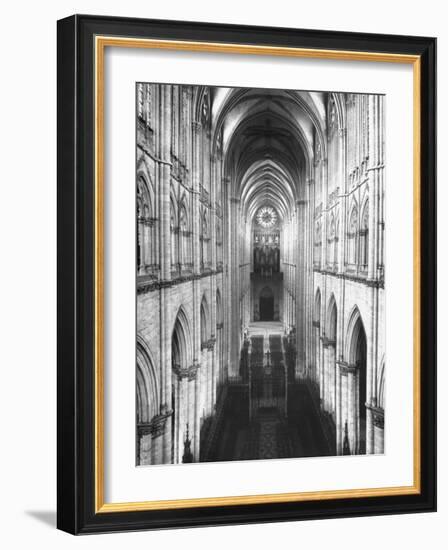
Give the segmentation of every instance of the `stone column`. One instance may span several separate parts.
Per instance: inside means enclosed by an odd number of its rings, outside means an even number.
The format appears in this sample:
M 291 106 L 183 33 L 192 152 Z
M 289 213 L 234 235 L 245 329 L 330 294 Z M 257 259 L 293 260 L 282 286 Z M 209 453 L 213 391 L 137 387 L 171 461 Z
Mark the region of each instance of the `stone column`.
M 208 389 L 209 403 L 209 414 L 213 414 L 216 401 L 216 380 L 215 365 L 216 361 L 215 352 L 215 337 L 213 336 L 209 341 L 207 351 L 209 367 L 209 385 Z
M 324 270 L 326 269 L 327 252 L 327 212 L 328 190 L 328 179 L 327 172 L 328 164 L 327 159 L 322 159 L 321 163 L 322 179 L 322 219 L 321 242 L 321 269 Z
M 320 337 L 320 371 L 319 382 L 320 400 L 322 409 L 326 411 L 326 391 L 325 387 L 326 379 L 325 381 L 326 375 L 325 377 L 326 365 L 326 349 L 325 344 L 326 338 L 322 334 Z
M 231 325 L 230 356 L 230 375 L 234 377 L 239 375 L 240 336 L 240 328 L 239 309 L 240 295 L 239 272 L 239 230 L 240 224 L 239 209 L 239 198 L 232 197 L 230 200 L 230 219 L 231 229 L 230 242 L 231 258 L 230 265 L 231 273 L 230 286 L 231 310 L 232 314 Z
M 201 145 L 202 125 L 198 122 L 192 121 L 192 138 L 193 142 L 192 153 L 192 204 L 193 220 L 192 218 L 193 270 L 192 290 L 193 298 L 193 364 L 199 366 L 199 358 L 202 366 L 201 370 L 194 380 L 194 388 L 195 401 L 194 405 L 195 411 L 193 426 L 190 426 L 190 433 L 193 432 L 193 455 L 198 458 L 200 451 L 200 421 L 202 413 L 201 379 L 206 368 L 201 356 L 200 313 L 200 303 L 201 299 L 200 290 L 200 274 L 201 270 L 200 261 L 200 234 L 201 230 L 200 225 L 199 205 L 200 189 L 201 163 Z
M 329 340 L 327 349 L 328 357 L 328 371 L 329 405 L 329 410 L 333 417 L 336 423 L 336 361 L 335 363 L 336 355 L 336 349 L 335 342 Z
M 203 369 L 200 369 L 200 365 L 198 363 L 196 366 L 196 373 L 194 379 L 192 383 L 194 387 L 194 440 L 193 451 L 195 459 L 199 461 L 200 453 L 200 420 L 201 408 L 200 401 L 201 403 L 200 394 L 200 387 L 201 389 L 200 379 Z
M 374 444 L 373 453 L 378 454 L 384 454 L 384 410 L 381 408 L 376 408 L 372 410 L 373 417 L 374 433 Z
M 306 342 L 308 318 L 307 315 L 307 293 L 306 282 L 307 278 L 306 271 L 307 252 L 306 239 L 306 211 L 308 203 L 307 200 L 301 200 L 297 202 L 297 208 L 295 230 L 295 242 L 296 242 L 294 259 L 296 276 L 295 293 L 296 297 L 295 306 L 296 344 L 297 349 L 296 368 L 296 373 L 300 373 L 303 377 L 306 373 L 307 368 L 306 351 Z M 298 237 L 300 233 L 301 238 Z
M 167 428 L 167 421 L 171 416 L 171 410 L 167 413 L 158 415 L 153 418 L 150 425 L 150 430 L 152 441 L 152 464 L 160 464 L 165 463 L 166 454 L 164 442 Z
M 368 279 L 372 280 L 376 277 L 377 269 L 377 258 L 378 214 L 378 170 L 380 169 L 378 152 L 379 152 L 378 134 L 379 126 L 378 106 L 379 96 L 371 95 L 368 100 L 369 104 L 369 164 L 367 170 L 369 174 L 369 224 L 368 247 Z
M 212 158 L 211 170 L 212 178 L 210 188 L 210 199 L 211 205 L 210 210 L 211 232 L 210 236 L 211 240 L 211 267 L 213 275 L 210 278 L 210 319 L 211 331 L 210 335 L 213 342 L 216 340 L 216 296 L 217 276 L 216 272 L 217 268 L 216 247 L 216 170 L 217 158 L 214 154 Z M 211 389 L 210 393 L 211 403 L 211 413 L 213 412 L 216 400 L 217 370 L 216 364 L 217 360 L 214 345 L 211 349 L 210 365 L 211 373 Z
M 305 268 L 306 306 L 306 319 L 307 317 L 305 344 L 306 342 L 306 361 L 309 366 L 309 370 L 314 369 L 313 378 L 316 383 L 318 382 L 317 374 L 316 351 L 316 344 L 312 338 L 315 330 L 313 324 L 314 316 L 315 298 L 313 262 L 314 209 L 315 205 L 314 194 L 314 181 L 309 177 L 306 183 L 307 201 L 305 231 L 306 240 L 305 263 Z M 316 341 L 319 342 L 319 335 Z M 314 367 L 312 364 L 314 361 Z
M 357 396 L 357 371 L 356 367 L 347 365 L 346 367 L 347 377 L 347 408 L 348 434 L 351 454 L 357 454 L 359 445 L 358 425 Z
M 160 294 L 160 335 L 161 395 L 161 410 L 169 410 L 171 406 L 171 330 L 173 320 L 170 316 L 171 307 L 170 294 L 171 264 L 170 255 L 170 204 L 171 170 L 170 148 L 171 144 L 171 99 L 172 85 L 162 85 L 161 90 L 161 95 L 160 99 L 161 105 L 159 125 L 160 130 L 159 149 L 159 155 L 160 161 L 158 166 L 159 178 L 160 248 L 163 252 L 160 256 L 161 287 Z M 164 462 L 171 462 L 171 431 L 169 428 L 164 439 Z M 169 424 L 173 421 L 170 419 Z
M 344 425 L 343 427 L 342 414 L 342 402 L 343 398 L 342 393 L 342 378 L 340 364 L 337 360 L 335 367 L 335 399 L 336 413 L 335 417 L 336 431 L 336 452 L 338 455 L 342 454 L 342 436 Z
M 182 462 L 183 449 L 188 425 L 189 436 L 193 443 L 192 450 L 195 461 L 199 460 L 199 433 L 192 433 L 192 426 L 195 422 L 197 406 L 195 402 L 196 392 L 197 388 L 195 383 L 199 367 L 198 363 L 186 367 L 174 366 L 173 370 L 177 380 L 176 420 L 177 424 L 176 437 L 174 445 L 174 463 L 178 463 Z

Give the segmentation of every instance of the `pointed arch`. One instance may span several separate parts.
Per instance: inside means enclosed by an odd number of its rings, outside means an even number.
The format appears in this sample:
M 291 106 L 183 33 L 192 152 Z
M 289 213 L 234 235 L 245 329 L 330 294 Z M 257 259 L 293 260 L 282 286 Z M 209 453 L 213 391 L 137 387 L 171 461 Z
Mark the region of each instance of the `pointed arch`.
M 334 105 L 337 126 L 338 130 L 342 130 L 345 128 L 346 118 L 345 95 L 340 93 L 331 92 L 329 95 Z
M 365 337 L 366 333 L 363 321 L 358 307 L 356 304 L 352 310 L 348 320 L 345 343 L 346 342 L 345 356 L 348 363 L 352 365 L 356 365 L 356 359 L 358 351 L 358 343 L 360 335 Z
M 338 264 L 339 242 L 339 212 L 337 211 L 335 215 L 335 228 L 333 244 L 333 266 L 335 270 L 338 268 Z
M 154 217 L 154 192 L 152 184 L 148 174 L 144 171 L 139 171 L 137 175 L 137 212 L 139 212 L 147 218 Z
M 323 362 L 323 375 L 321 381 L 321 393 L 323 398 L 322 403 L 324 409 L 333 416 L 334 421 L 336 421 L 336 369 L 337 347 L 337 308 L 335 296 L 331 293 L 325 313 L 324 347 Z
M 171 269 L 173 271 L 177 271 L 179 259 L 178 242 L 179 229 L 178 218 L 178 204 L 175 196 L 173 190 L 170 195 L 170 235 Z
M 189 320 L 183 306 L 180 306 L 173 326 L 172 337 L 172 365 L 178 367 L 185 368 L 192 364 L 191 333 Z
M 337 335 L 337 306 L 335 297 L 333 292 L 331 295 L 328 304 L 326 318 L 326 334 L 328 339 L 336 343 Z
M 319 268 L 321 264 L 321 259 L 322 237 L 322 229 L 321 222 L 319 219 L 315 222 L 314 233 L 314 265 Z
M 319 286 L 315 294 L 314 307 L 314 319 L 313 317 L 314 322 L 316 322 L 320 324 L 321 316 L 321 292 Z
M 359 213 L 357 199 L 353 199 L 351 207 L 349 212 L 347 232 L 348 247 L 347 251 L 348 255 L 347 262 L 352 266 L 357 264 L 357 241 L 359 221 Z
M 159 394 L 158 379 L 151 353 L 148 346 L 143 338 L 138 334 L 136 349 L 136 375 L 137 380 L 136 387 L 136 404 L 137 424 L 149 423 L 154 416 L 158 414 L 159 410 Z
M 208 341 L 210 337 L 210 317 L 208 304 L 207 299 L 205 293 L 204 294 L 201 301 L 200 312 L 200 318 L 201 324 L 200 322 L 201 345 L 205 345 Z
M 191 271 L 192 267 L 192 250 L 191 229 L 191 225 L 188 206 L 188 201 L 185 193 L 181 199 L 179 209 L 179 262 L 181 265 L 183 270 Z
M 137 175 L 136 196 L 137 225 L 136 230 L 136 247 L 137 273 L 140 275 L 148 274 L 152 275 L 156 264 L 155 233 L 156 229 L 154 224 L 155 212 L 155 208 L 154 191 L 147 170 L 140 170 Z
M 367 407 L 367 339 L 363 321 L 358 307 L 354 306 L 348 322 L 346 345 L 346 359 L 350 367 L 355 370 L 355 383 L 352 392 L 351 398 L 355 404 L 355 409 L 357 413 L 353 423 L 352 441 L 351 446 L 354 454 L 366 454 L 366 429 Z
M 369 245 L 368 247 L 369 229 L 369 200 L 366 196 L 361 212 L 360 225 L 359 236 L 360 234 L 360 264 L 362 268 L 366 269 L 368 267 Z
M 377 405 L 384 410 L 385 408 L 385 360 L 383 356 L 379 372 L 377 392 Z
M 211 242 L 208 210 L 204 207 L 201 217 L 201 233 L 200 237 L 201 245 L 201 256 L 200 261 L 202 269 L 204 270 L 210 267 L 211 259 L 211 253 L 210 246 Z
M 219 288 L 216 291 L 216 317 L 217 323 L 218 325 L 222 325 L 223 321 L 222 302 L 221 294 Z
M 321 292 L 319 286 L 316 291 L 314 299 L 313 322 L 312 338 L 313 336 L 312 348 L 313 366 L 312 377 L 315 383 L 319 384 L 320 380 L 321 366 L 321 343 L 320 338 L 321 316 Z
M 336 234 L 335 215 L 333 210 L 330 214 L 329 221 L 327 239 L 327 264 L 331 267 L 334 263 L 334 255 L 335 257 L 334 251 Z

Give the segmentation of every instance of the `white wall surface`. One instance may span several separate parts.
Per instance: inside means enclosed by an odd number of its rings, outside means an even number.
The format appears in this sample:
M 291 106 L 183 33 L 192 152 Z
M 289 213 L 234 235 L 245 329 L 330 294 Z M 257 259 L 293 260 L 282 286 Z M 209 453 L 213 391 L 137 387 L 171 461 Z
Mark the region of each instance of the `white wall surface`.
M 278 548 L 280 544 L 292 548 L 336 548 L 369 550 L 375 548 L 446 548 L 448 512 L 448 445 L 447 441 L 448 399 L 439 400 L 439 513 L 260 525 L 74 537 L 55 530 L 56 400 L 56 20 L 74 13 L 143 17 L 384 33 L 437 36 L 439 40 L 439 147 L 441 168 L 448 149 L 447 123 L 448 67 L 448 34 L 444 4 L 437 0 L 398 2 L 383 0 L 367 3 L 352 0 L 309 2 L 260 0 L 256 2 L 196 0 L 167 0 L 160 2 L 103 0 L 47 2 L 16 1 L 3 3 L 0 39 L 1 74 L 0 99 L 0 233 L 1 251 L 0 294 L 0 543 L 3 548 L 106 548 L 110 550 L 128 545 L 155 548 L 241 548 L 247 545 L 260 549 Z M 448 216 L 442 211 L 439 222 L 439 266 L 441 283 L 448 267 L 445 243 L 448 229 Z M 439 389 L 448 387 L 448 374 L 440 345 Z M 439 205 L 447 205 L 448 187 L 440 176 Z M 447 307 L 447 285 L 440 284 L 439 311 Z M 440 341 L 446 336 L 447 325 L 441 312 L 439 330 Z

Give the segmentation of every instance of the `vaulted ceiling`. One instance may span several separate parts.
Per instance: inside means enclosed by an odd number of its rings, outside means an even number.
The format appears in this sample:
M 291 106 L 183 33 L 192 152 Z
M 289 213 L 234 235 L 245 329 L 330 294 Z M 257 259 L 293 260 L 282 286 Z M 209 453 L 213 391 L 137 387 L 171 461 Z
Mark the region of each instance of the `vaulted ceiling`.
M 232 196 L 241 199 L 242 215 L 250 222 L 261 205 L 271 205 L 277 210 L 281 219 L 285 219 L 290 213 L 295 202 L 304 196 L 304 183 L 309 174 L 313 159 L 314 143 L 315 139 L 324 142 L 322 137 L 325 133 L 325 98 L 323 93 L 296 92 L 267 89 L 241 89 L 217 88 L 212 91 L 212 136 L 222 135 L 225 167 L 225 172 L 231 183 Z

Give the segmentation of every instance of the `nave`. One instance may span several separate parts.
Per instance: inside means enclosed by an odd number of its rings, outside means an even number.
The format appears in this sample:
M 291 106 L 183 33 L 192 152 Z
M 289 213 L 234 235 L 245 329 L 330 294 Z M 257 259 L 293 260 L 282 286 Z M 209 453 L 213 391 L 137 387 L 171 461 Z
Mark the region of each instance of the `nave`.
M 137 280 L 136 443 L 136 465 L 148 464 L 384 453 L 385 386 L 384 145 L 384 97 L 365 94 L 156 84 L 142 83 L 137 86 L 136 262 Z

